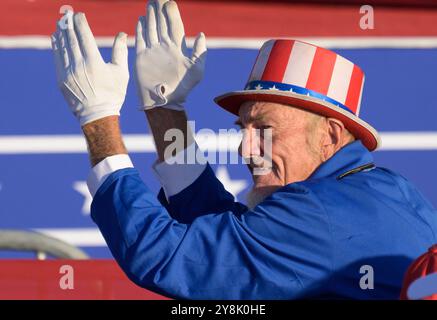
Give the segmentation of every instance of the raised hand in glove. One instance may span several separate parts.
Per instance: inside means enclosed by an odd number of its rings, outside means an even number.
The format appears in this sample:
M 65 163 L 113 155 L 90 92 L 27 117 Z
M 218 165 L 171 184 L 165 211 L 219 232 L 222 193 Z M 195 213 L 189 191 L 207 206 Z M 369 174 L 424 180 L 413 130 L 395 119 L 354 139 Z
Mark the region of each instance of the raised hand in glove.
M 160 0 L 150 0 L 147 7 L 147 16 L 140 17 L 137 25 L 136 36 L 136 78 L 141 104 L 141 109 L 145 110 L 157 107 L 162 107 L 177 110 L 183 110 L 183 105 L 188 94 L 203 77 L 206 57 L 206 43 L 204 34 L 200 32 L 195 41 L 191 56 L 186 48 L 184 27 L 178 8 L 174 1 Z
M 112 61 L 107 63 L 103 60 L 84 14 L 67 12 L 66 16 L 67 24 L 63 21 L 58 21 L 56 32 L 51 37 L 56 69 L 57 80 L 60 88 L 73 113 L 83 126 L 88 123 L 112 115 L 119 115 L 123 103 L 124 103 L 129 77 L 127 55 L 127 34 L 119 33 L 115 39 L 112 54 Z

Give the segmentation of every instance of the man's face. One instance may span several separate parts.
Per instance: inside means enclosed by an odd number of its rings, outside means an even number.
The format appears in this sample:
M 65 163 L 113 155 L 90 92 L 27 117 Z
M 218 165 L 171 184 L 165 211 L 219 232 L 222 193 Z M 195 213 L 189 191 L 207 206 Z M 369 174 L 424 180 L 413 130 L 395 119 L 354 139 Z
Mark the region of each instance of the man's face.
M 251 160 L 248 166 L 251 171 L 254 184 L 248 202 L 257 202 L 281 187 L 291 183 L 307 179 L 314 170 L 321 164 L 320 147 L 317 126 L 319 121 L 322 117 L 313 114 L 309 112 L 286 105 L 264 102 L 246 102 L 240 107 L 239 118 L 236 123 L 245 131 L 239 149 L 240 155 L 244 158 L 250 158 Z M 272 145 L 270 158 L 269 151 L 265 147 L 268 135 L 266 129 L 271 129 L 271 138 Z M 260 161 L 262 157 L 265 161 Z

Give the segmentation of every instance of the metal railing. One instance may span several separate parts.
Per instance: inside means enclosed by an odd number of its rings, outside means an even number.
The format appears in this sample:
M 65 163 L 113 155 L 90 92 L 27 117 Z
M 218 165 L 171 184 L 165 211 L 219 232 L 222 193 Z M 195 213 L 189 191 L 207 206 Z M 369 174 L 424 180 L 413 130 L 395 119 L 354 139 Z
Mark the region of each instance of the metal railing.
M 64 259 L 87 259 L 89 258 L 87 254 L 78 248 L 58 239 L 40 233 L 29 231 L 5 230 L 0 229 L 0 251 L 28 251 L 35 252 L 37 260 L 43 260 L 47 258 L 47 255 L 57 258 Z

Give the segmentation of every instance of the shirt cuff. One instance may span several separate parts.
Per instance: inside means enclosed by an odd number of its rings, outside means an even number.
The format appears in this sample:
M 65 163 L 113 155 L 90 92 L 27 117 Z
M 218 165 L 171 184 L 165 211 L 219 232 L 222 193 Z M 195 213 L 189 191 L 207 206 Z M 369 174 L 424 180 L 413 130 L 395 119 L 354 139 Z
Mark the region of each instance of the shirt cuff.
M 163 189 L 167 199 L 172 196 L 177 194 L 192 184 L 203 172 L 207 166 L 207 162 L 196 143 L 193 143 L 187 148 L 179 152 L 174 156 L 162 162 L 156 162 L 152 167 Z
M 134 168 L 130 158 L 127 154 L 117 154 L 119 155 L 110 156 L 106 158 L 93 167 L 91 172 L 87 180 L 88 189 L 93 197 L 99 188 L 105 181 L 108 176 L 112 173 L 118 170 L 128 168 Z

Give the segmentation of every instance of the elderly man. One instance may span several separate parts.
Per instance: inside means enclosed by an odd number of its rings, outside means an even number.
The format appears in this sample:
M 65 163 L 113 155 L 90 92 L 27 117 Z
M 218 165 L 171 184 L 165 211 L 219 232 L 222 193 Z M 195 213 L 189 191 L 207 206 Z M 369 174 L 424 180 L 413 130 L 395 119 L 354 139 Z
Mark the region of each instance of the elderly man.
M 260 51 L 245 89 L 215 98 L 218 104 L 238 116 L 237 123 L 245 130 L 240 154 L 247 159 L 254 181 L 248 206 L 236 202 L 217 179 L 210 166 L 199 159 L 195 164 L 180 164 L 190 150 L 198 150 L 192 134 L 186 127 L 187 120 L 183 104 L 190 90 L 201 80 L 206 56 L 205 38 L 202 33 L 196 38 L 192 55 L 187 53 L 182 22 L 175 1 L 150 1 L 146 16 L 139 19 L 136 36 L 136 77 L 141 106 L 146 113 L 157 148 L 158 160 L 154 167 L 163 188 L 157 197 L 149 190 L 130 161 L 121 136 L 118 117 L 125 96 L 128 78 L 126 34 L 119 34 L 115 40 L 111 64 L 103 62 L 83 13 L 73 14 L 66 29 L 60 23 L 52 39 L 59 85 L 74 114 L 78 117 L 87 141 L 93 168 L 88 183 L 93 199 L 91 213 L 115 258 L 131 280 L 143 287 L 177 298 L 207 299 L 378 298 L 398 298 L 403 274 L 410 262 L 436 241 L 437 227 L 436 211 L 410 183 L 394 172 L 374 166 L 371 151 L 377 148 L 379 139 L 376 131 L 358 117 L 364 75 L 357 66 L 331 51 L 298 41 L 274 40 L 266 42 Z M 174 128 L 181 130 L 186 148 L 173 155 L 167 151 L 171 143 L 164 134 Z M 264 146 L 270 138 L 272 146 L 270 154 Z

